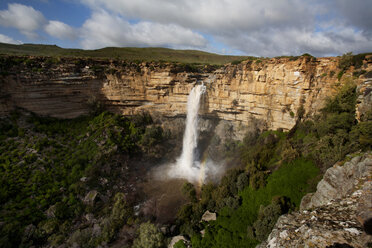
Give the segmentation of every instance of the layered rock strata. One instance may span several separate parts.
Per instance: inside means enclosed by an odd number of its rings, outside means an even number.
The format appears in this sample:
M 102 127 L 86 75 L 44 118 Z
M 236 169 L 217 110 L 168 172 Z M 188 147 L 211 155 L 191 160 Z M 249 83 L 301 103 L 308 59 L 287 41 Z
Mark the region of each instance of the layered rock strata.
M 121 61 L 85 60 L 64 59 L 54 64 L 47 63 L 41 58 L 29 58 L 36 66 L 30 67 L 23 63 L 10 68 L 7 76 L 0 76 L 0 113 L 4 114 L 17 107 L 23 108 L 38 114 L 62 118 L 72 118 L 88 113 L 95 104 L 101 103 L 109 110 L 126 115 L 130 115 L 145 111 L 164 117 L 185 116 L 187 97 L 194 84 L 203 83 L 207 86 L 207 92 L 202 100 L 201 115 L 207 118 L 217 118 L 247 125 L 254 119 L 262 121 L 270 129 L 290 129 L 296 122 L 298 110 L 303 107 L 305 114 L 311 115 L 320 109 L 326 97 L 333 94 L 340 83 L 337 78 L 338 68 L 338 58 L 313 58 L 304 56 L 294 60 L 287 58 L 280 58 L 246 61 L 236 65 L 227 65 L 217 69 L 210 66 L 195 69 L 177 64 L 161 63 L 125 63 Z M 364 71 L 370 71 L 372 67 L 371 60 L 365 60 L 363 65 Z M 341 81 L 352 77 L 352 68 L 344 74 Z

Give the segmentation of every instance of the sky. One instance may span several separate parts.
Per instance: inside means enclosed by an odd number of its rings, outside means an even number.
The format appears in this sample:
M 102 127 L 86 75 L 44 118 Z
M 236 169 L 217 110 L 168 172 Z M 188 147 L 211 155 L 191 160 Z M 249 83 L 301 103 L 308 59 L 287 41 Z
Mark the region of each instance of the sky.
M 68 48 L 96 49 L 110 46 L 119 47 L 164 47 L 178 49 L 194 49 L 221 54 L 244 55 L 268 57 L 287 55 L 299 55 L 307 53 L 317 56 L 335 56 L 350 52 L 356 53 L 372 52 L 372 0 L 24 0 L 14 1 L 0 0 L 0 42 L 16 44 L 28 43 L 47 44 L 55 44 L 61 47 Z

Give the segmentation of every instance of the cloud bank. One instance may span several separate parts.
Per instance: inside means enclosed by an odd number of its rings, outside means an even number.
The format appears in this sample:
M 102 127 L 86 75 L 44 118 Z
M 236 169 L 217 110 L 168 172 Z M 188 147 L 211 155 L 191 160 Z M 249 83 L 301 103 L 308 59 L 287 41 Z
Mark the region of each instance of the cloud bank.
M 90 49 L 99 48 L 107 46 L 161 46 L 177 48 L 204 48 L 207 43 L 206 39 L 201 35 L 187 28 L 174 24 L 165 24 L 143 21 L 132 24 L 118 15 L 114 15 L 104 11 L 99 11 L 93 13 L 90 19 L 85 22 L 82 27 L 82 37 L 83 39 L 81 43 L 83 48 Z
M 0 25 L 17 29 L 28 38 L 38 38 L 41 31 L 53 37 L 63 40 L 74 40 L 79 47 L 93 49 L 109 46 L 160 46 L 174 48 L 186 48 L 220 52 L 224 50 L 236 51 L 242 54 L 258 56 L 297 55 L 304 53 L 310 53 L 317 56 L 338 55 L 351 51 L 355 53 L 372 51 L 372 1 L 358 0 L 331 0 L 327 1 L 317 0 L 310 1 L 302 0 L 229 0 L 179 0 L 175 1 L 161 0 L 80 0 L 81 7 L 90 9 L 90 15 L 80 27 L 72 27 L 58 20 L 46 20 L 42 13 L 30 6 L 18 4 L 9 4 L 7 10 L 0 10 Z
M 285 0 L 280 1 L 258 0 L 233 0 L 229 1 L 217 0 L 183 0 L 177 1 L 159 0 L 155 1 L 141 0 L 80 0 L 93 10 L 102 9 L 123 16 L 129 19 L 138 19 L 165 25 L 173 24 L 183 28 L 192 30 L 209 36 L 228 47 L 249 55 L 264 56 L 274 56 L 286 54 L 301 54 L 306 52 L 319 56 L 344 53 L 350 51 L 363 52 L 372 50 L 372 19 L 370 14 L 372 10 L 372 2 L 361 0 L 352 1 L 342 0 L 321 1 Z

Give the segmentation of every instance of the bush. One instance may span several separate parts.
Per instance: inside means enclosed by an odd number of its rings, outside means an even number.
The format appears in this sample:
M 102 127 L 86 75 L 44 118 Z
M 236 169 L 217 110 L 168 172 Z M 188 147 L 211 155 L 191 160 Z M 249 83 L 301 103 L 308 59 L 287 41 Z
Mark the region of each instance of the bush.
M 250 184 L 249 182 L 250 187 L 251 187 L 256 190 L 264 187 L 266 182 L 265 177 L 265 176 L 264 172 L 260 171 L 255 171 L 257 172 L 251 173 L 249 180 Z
M 265 207 L 264 208 L 261 204 L 259 211 L 258 218 L 254 223 L 253 225 L 255 236 L 259 241 L 263 241 L 267 239 L 267 237 L 270 233 L 280 215 L 282 214 L 280 205 L 275 204 L 271 204 Z
M 354 126 L 351 132 L 350 133 L 350 138 L 352 142 L 352 144 L 365 150 L 371 150 L 372 148 L 372 121 L 368 121 L 364 122 L 357 123 L 359 124 L 355 126 Z
M 196 191 L 194 185 L 188 182 L 185 182 L 182 188 L 182 193 L 192 202 L 196 202 L 197 200 L 196 195 Z
M 248 173 L 244 172 L 242 173 L 238 176 L 236 185 L 239 191 L 241 191 L 246 187 L 249 185 L 249 177 Z
M 138 237 L 134 240 L 133 247 L 134 248 L 159 248 L 164 246 L 164 239 L 163 235 L 156 227 L 156 226 L 149 222 L 145 222 L 147 223 L 142 223 L 139 228 L 139 233 Z
M 340 60 L 339 61 L 338 68 L 342 70 L 343 71 L 344 71 L 350 67 L 351 65 L 352 67 L 353 61 L 353 56 L 352 52 L 348 52 L 350 53 L 346 53 L 342 55 Z
M 187 247 L 184 242 L 183 240 L 180 240 L 174 244 L 173 248 L 187 248 Z

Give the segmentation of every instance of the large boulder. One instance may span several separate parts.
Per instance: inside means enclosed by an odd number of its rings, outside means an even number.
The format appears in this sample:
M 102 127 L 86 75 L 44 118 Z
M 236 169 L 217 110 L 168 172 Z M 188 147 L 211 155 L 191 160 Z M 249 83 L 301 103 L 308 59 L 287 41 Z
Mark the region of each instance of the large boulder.
M 205 221 L 207 222 L 216 220 L 216 213 L 213 213 L 207 210 L 202 216 L 201 221 Z
M 181 240 L 185 242 L 186 243 L 188 243 L 188 241 L 184 236 L 180 235 L 176 236 L 174 236 L 171 240 L 170 245 L 169 243 L 168 248 L 173 248 L 175 244 Z
M 359 179 L 368 177 L 372 167 L 372 154 L 364 154 L 366 155 L 354 157 L 351 161 L 347 162 L 342 165 L 337 164 L 327 170 L 322 179 L 317 186 L 317 191 L 313 194 L 305 196 L 301 202 L 300 209 L 303 210 L 324 205 L 331 201 L 331 200 L 340 199 L 344 197 L 352 191 L 358 183 Z
M 322 181 L 318 183 L 317 191 L 313 194 L 308 195 L 302 200 L 301 207 L 301 211 L 290 213 L 292 214 L 283 215 L 279 218 L 267 240 L 258 246 L 259 248 L 268 247 L 272 248 L 277 247 L 346 247 L 363 248 L 368 246 L 372 241 L 370 226 L 372 218 L 372 183 L 371 179 L 372 167 L 372 154 L 368 153 L 361 156 L 356 157 L 343 165 L 336 165 L 327 170 Z

